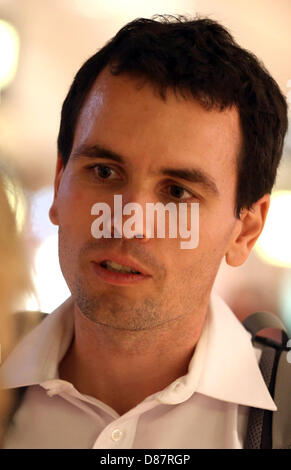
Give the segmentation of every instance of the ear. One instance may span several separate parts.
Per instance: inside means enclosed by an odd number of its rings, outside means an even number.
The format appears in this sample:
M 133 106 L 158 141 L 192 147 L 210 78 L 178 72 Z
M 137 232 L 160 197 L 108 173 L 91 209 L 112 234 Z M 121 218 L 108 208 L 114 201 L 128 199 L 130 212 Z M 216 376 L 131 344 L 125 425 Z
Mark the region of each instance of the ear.
M 59 225 L 58 217 L 57 202 L 58 191 L 64 170 L 64 166 L 62 158 L 59 154 L 58 156 L 56 166 L 55 178 L 54 183 L 54 199 L 51 207 L 49 211 L 49 215 L 51 222 L 55 225 Z
M 225 254 L 226 263 L 232 266 L 239 266 L 243 264 L 249 256 L 250 252 L 263 229 L 270 204 L 270 194 L 266 194 L 261 198 L 249 209 L 244 209 L 241 211 L 240 218 L 235 226 L 232 239 Z

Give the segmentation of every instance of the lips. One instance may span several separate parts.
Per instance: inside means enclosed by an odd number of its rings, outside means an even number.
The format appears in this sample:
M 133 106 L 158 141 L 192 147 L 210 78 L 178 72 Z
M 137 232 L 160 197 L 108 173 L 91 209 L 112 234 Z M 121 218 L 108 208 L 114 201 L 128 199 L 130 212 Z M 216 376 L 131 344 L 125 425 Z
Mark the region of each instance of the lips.
M 105 265 L 107 261 L 110 261 L 117 264 L 133 270 L 139 273 L 138 275 L 149 276 L 151 276 L 151 274 L 147 272 L 145 268 L 135 261 L 128 257 L 123 256 L 121 255 L 110 253 L 106 253 L 101 255 L 98 259 L 94 260 L 94 263 L 96 263 L 100 265 L 106 269 Z M 125 273 L 121 273 L 119 274 L 123 274 Z
M 134 260 L 127 256 L 126 257 L 115 253 L 103 253 L 97 258 L 91 261 L 91 265 L 93 269 L 94 275 L 97 275 L 98 280 L 101 280 L 107 284 L 115 286 L 133 286 L 149 280 L 152 278 L 152 275 L 142 266 Z M 121 272 L 117 270 L 112 270 L 105 266 L 107 261 L 110 261 L 119 265 L 124 266 L 138 272 L 139 273 L 125 272 Z

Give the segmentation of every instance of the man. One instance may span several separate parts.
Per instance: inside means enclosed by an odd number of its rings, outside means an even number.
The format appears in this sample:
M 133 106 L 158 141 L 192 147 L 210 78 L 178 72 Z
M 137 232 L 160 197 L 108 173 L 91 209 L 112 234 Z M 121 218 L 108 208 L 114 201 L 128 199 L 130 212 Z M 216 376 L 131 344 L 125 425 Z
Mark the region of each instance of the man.
M 223 257 L 231 267 L 244 263 L 264 226 L 287 125 L 285 101 L 277 85 L 254 56 L 239 47 L 223 27 L 208 19 L 161 18 L 161 21 L 140 19 L 128 24 L 104 47 L 84 64 L 76 76 L 63 105 L 59 136 L 54 199 L 50 212 L 51 221 L 59 227 L 59 257 L 62 271 L 73 296 L 29 334 L 3 365 L 6 388 L 28 387 L 7 434 L 5 448 L 243 448 L 249 407 L 277 410 L 263 380 L 249 335 L 225 304 L 211 289 Z M 180 249 L 181 237 L 151 238 L 146 230 L 131 237 L 93 237 L 92 230 L 94 203 L 105 203 L 113 210 L 115 195 L 122 195 L 122 204 L 135 203 L 145 209 L 146 203 L 185 203 L 189 212 L 192 203 L 199 203 L 199 243 L 195 249 Z M 115 234 L 113 220 L 109 230 Z

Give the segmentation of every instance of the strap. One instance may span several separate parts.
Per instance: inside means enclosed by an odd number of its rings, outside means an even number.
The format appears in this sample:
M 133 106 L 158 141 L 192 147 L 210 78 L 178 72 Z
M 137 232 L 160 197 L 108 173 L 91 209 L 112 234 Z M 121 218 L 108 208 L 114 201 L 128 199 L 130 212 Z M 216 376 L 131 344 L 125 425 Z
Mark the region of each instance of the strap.
M 285 327 L 279 318 L 273 314 L 268 312 L 256 312 L 245 319 L 243 323 L 245 327 L 252 335 L 252 340 L 254 344 L 263 345 L 261 359 L 259 365 L 265 382 L 271 395 L 275 402 L 278 410 L 274 412 L 267 410 L 251 408 L 249 416 L 245 448 L 250 449 L 259 448 L 263 449 L 272 448 L 282 449 L 291 448 L 291 408 L 290 404 L 291 388 L 291 365 L 288 359 L 290 352 L 288 337 Z M 258 333 L 267 328 L 273 328 L 281 330 L 282 334 L 282 344 L 269 339 L 261 337 L 256 337 Z
M 243 324 L 248 331 L 252 334 L 252 339 L 254 340 L 259 332 L 267 328 L 272 328 L 281 330 L 282 334 L 282 345 L 284 348 L 288 340 L 288 337 L 286 329 L 280 318 L 272 313 L 268 312 L 255 312 L 247 317 L 243 322 Z
M 273 449 L 291 449 L 291 361 L 288 362 L 288 351 L 282 351 L 278 364 L 275 389 L 274 399 L 278 409 L 277 411 L 273 413 Z
M 272 435 L 271 431 L 272 427 L 272 411 L 259 408 L 250 408 L 246 439 L 244 449 L 265 449 L 272 448 Z M 267 346 L 263 349 L 259 365 L 265 382 L 273 398 L 274 395 L 274 387 L 277 367 L 277 363 L 280 352 L 273 348 Z

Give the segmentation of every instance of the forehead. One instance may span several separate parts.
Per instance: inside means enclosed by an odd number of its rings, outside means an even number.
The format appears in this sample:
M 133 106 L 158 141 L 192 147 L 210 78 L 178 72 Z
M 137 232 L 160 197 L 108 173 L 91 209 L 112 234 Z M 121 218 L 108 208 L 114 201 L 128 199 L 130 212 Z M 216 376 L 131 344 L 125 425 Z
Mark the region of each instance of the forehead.
M 101 72 L 90 91 L 80 113 L 74 136 L 73 149 L 84 144 L 92 145 L 99 144 L 128 157 L 131 162 L 138 165 L 142 162 L 147 162 L 151 166 L 160 163 L 178 163 L 206 165 L 216 171 L 218 165 L 232 169 L 236 168 L 237 160 L 241 144 L 241 134 L 238 110 L 234 107 L 221 111 L 217 109 L 207 110 L 194 98 L 187 99 L 169 90 L 164 101 L 153 86 L 138 79 L 127 75 L 114 76 L 106 69 Z

